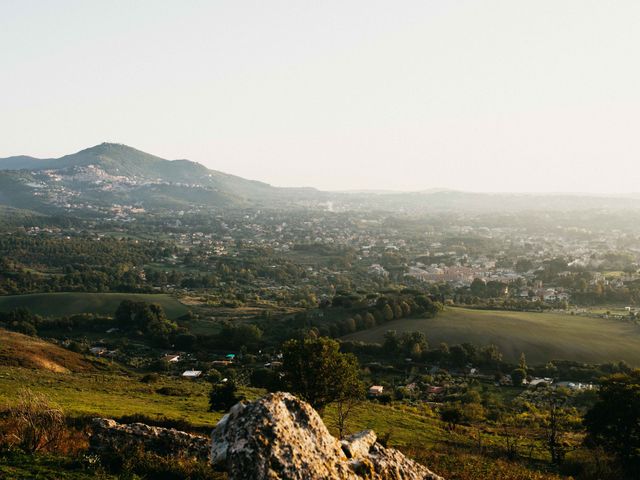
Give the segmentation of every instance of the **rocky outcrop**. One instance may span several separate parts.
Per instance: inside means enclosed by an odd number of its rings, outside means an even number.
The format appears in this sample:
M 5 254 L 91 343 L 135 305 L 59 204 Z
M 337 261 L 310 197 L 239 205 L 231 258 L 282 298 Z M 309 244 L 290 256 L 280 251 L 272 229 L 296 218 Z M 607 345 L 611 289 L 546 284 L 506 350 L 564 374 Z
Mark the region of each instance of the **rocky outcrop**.
M 188 457 L 210 461 L 217 467 L 228 472 L 230 480 L 313 480 L 317 479 L 360 480 L 444 480 L 425 467 L 407 458 L 399 451 L 379 445 L 374 431 L 366 430 L 341 441 L 331 436 L 317 412 L 308 404 L 287 393 L 274 393 L 250 403 L 239 403 L 219 422 L 213 432 L 211 441 L 206 438 L 171 429 L 149 426 L 141 423 L 120 424 L 113 420 L 100 418 L 94 419 L 90 447 L 96 453 L 121 452 L 140 448 L 162 455 Z
M 365 431 L 341 441 L 331 436 L 317 412 L 308 404 L 287 393 L 274 393 L 248 404 L 239 403 L 219 422 L 212 434 L 211 460 L 214 465 L 228 472 L 230 480 L 299 480 L 324 479 L 357 480 L 361 479 L 382 480 L 444 480 L 425 467 L 407 458 L 399 451 L 381 446 L 377 441 L 374 431 Z
M 210 442 L 208 438 L 194 435 L 173 429 L 155 427 L 140 423 L 122 424 L 110 419 L 96 418 L 93 421 L 93 433 L 90 439 L 90 449 L 97 453 L 123 452 L 131 448 L 145 447 L 144 449 L 161 455 L 191 457 L 206 461 L 209 459 Z

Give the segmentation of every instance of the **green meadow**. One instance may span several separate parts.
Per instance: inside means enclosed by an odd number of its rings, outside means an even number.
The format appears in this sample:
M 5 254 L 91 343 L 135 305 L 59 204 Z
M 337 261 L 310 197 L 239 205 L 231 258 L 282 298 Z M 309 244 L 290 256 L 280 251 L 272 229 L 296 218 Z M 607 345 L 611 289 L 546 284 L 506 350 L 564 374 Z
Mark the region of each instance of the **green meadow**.
M 203 381 L 196 382 L 175 378 L 164 377 L 161 381 L 153 383 L 144 383 L 140 381 L 140 376 L 132 374 L 90 373 L 61 374 L 42 370 L 34 370 L 16 367 L 0 367 L 0 404 L 13 403 L 18 399 L 20 389 L 25 388 L 45 394 L 47 398 L 61 406 L 71 416 L 93 416 L 118 417 L 135 413 L 147 415 L 152 417 L 163 416 L 174 419 L 183 419 L 199 426 L 214 426 L 221 415 L 207 412 L 210 385 Z M 163 387 L 170 387 L 182 395 L 162 395 L 156 392 Z
M 0 404 L 12 404 L 20 398 L 20 390 L 24 388 L 44 394 L 53 402 L 61 406 L 66 413 L 72 416 L 89 416 L 120 417 L 133 414 L 143 414 L 150 417 L 162 417 L 185 420 L 198 427 L 213 427 L 221 417 L 221 412 L 208 412 L 208 396 L 211 384 L 202 380 L 194 381 L 164 376 L 156 383 L 143 383 L 137 374 L 90 373 L 76 373 L 64 374 L 41 370 L 0 366 Z M 439 422 L 423 411 L 407 409 L 399 410 L 368 401 L 355 411 L 350 425 L 352 430 L 373 429 L 381 435 L 389 432 L 393 445 L 408 446 L 415 444 L 436 443 L 443 433 Z M 248 399 L 255 399 L 265 393 L 260 389 L 242 388 L 240 393 Z M 331 406 L 325 413 L 325 420 L 330 428 L 334 426 L 335 412 Z M 181 394 L 168 396 L 157 392 L 165 386 Z
M 0 405 L 12 404 L 20 398 L 20 391 L 25 388 L 44 394 L 51 401 L 59 405 L 69 416 L 88 417 L 98 416 L 114 418 L 135 414 L 142 414 L 152 418 L 159 417 L 187 421 L 197 427 L 214 427 L 223 413 L 208 411 L 208 396 L 211 384 L 202 380 L 195 381 L 163 376 L 155 383 L 143 383 L 137 374 L 91 373 L 58 373 L 42 370 L 0 366 Z M 390 444 L 404 448 L 419 445 L 437 445 L 445 438 L 452 439 L 430 408 L 403 406 L 387 406 L 372 402 L 364 402 L 354 411 L 348 426 L 351 432 L 372 429 L 381 436 L 389 435 Z M 335 407 L 329 406 L 323 415 L 328 428 L 335 434 Z M 240 393 L 249 400 L 257 398 L 264 394 L 263 390 L 251 388 L 241 388 Z M 165 386 L 181 394 L 163 395 L 157 392 Z M 455 437 L 458 442 L 467 443 L 464 435 Z
M 516 362 L 521 352 L 525 353 L 530 363 L 543 363 L 552 360 L 571 360 L 583 362 L 598 363 L 623 360 L 635 366 L 640 366 L 640 326 L 626 320 L 598 318 L 560 313 L 493 311 L 449 307 L 433 319 L 411 318 L 395 320 L 373 328 L 348 335 L 342 339 L 378 343 L 383 342 L 385 331 L 394 330 L 398 333 L 416 331 L 423 332 L 433 347 L 444 341 L 449 345 L 467 342 L 479 345 L 496 344 L 503 353 L 505 360 Z
M 52 317 L 84 313 L 90 313 L 102 315 L 112 315 L 122 300 L 142 301 L 160 304 L 164 309 L 168 317 L 174 319 L 187 313 L 188 309 L 172 296 L 165 294 L 139 294 L 117 293 L 68 293 L 53 293 L 0 296 L 0 311 L 7 311 L 22 307 L 27 308 L 35 314 Z

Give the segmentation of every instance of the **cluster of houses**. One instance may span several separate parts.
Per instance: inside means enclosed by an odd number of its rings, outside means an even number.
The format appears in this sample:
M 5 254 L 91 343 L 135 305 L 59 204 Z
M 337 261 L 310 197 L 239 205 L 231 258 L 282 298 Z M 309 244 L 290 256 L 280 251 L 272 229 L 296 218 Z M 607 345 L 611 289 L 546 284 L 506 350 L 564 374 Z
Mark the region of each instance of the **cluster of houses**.
M 465 384 L 467 375 L 488 380 L 493 377 L 488 375 L 482 375 L 474 368 L 474 374 L 466 369 L 464 377 L 455 375 L 452 377 L 448 376 L 432 384 L 418 386 L 416 382 L 409 383 L 401 387 L 405 392 L 413 397 L 416 393 L 423 401 L 432 402 L 441 402 L 445 400 L 446 396 L 456 392 Z M 533 377 L 523 380 L 520 386 L 526 387 L 526 391 L 533 392 L 544 387 L 562 388 L 577 392 L 596 390 L 598 386 L 592 383 L 572 381 L 556 381 L 552 378 L 544 377 Z M 367 391 L 367 398 L 372 399 L 382 399 L 396 392 L 386 390 L 384 385 L 375 384 L 370 386 Z M 495 386 L 502 387 L 514 385 L 511 375 L 504 375 L 495 382 Z M 435 375 L 442 371 L 437 367 L 430 369 L 430 375 Z
M 568 381 L 561 381 L 555 382 L 554 379 L 547 377 L 533 377 L 529 379 L 523 379 L 522 386 L 525 386 L 530 389 L 543 388 L 541 387 L 564 388 L 574 391 L 578 391 L 593 390 L 597 388 L 596 384 L 590 383 Z M 495 384 L 499 386 L 513 385 L 513 381 L 511 375 L 505 375 Z
M 224 358 L 212 361 L 211 363 L 213 367 L 224 367 L 232 365 L 236 359 L 236 354 L 232 353 L 224 355 Z M 183 360 L 184 355 L 179 353 L 170 353 L 162 356 L 160 359 L 170 364 L 176 364 Z M 196 379 L 201 377 L 203 373 L 203 370 L 188 369 L 181 372 L 181 377 L 191 379 Z
M 458 286 L 469 286 L 477 277 L 486 281 L 497 281 L 507 285 L 524 277 L 510 270 L 487 270 L 483 268 L 478 268 L 462 266 L 451 266 L 437 265 L 425 266 L 419 263 L 414 266 L 409 266 L 406 275 L 425 282 L 446 282 Z M 536 288 L 523 288 L 511 293 L 509 287 L 504 288 L 503 295 L 510 293 L 521 299 L 551 303 L 561 301 L 568 301 L 570 297 L 569 293 L 560 288 L 550 287 L 542 288 L 541 282 Z M 377 268 L 383 268 L 379 265 L 375 264 L 370 266 L 370 272 L 380 274 Z
M 112 358 L 116 358 L 119 352 L 116 350 L 110 350 L 106 347 L 99 344 L 92 346 L 89 350 L 89 352 L 97 357 Z M 182 353 L 166 353 L 161 356 L 160 360 L 170 365 L 176 365 L 180 362 L 186 362 L 190 360 L 189 355 Z M 225 355 L 222 359 L 215 360 L 211 362 L 212 366 L 224 367 L 232 365 L 235 362 L 236 356 L 233 352 Z M 179 375 L 184 378 L 193 379 L 200 378 L 203 374 L 203 370 L 191 369 L 186 369 Z M 272 362 L 273 366 L 277 366 L 279 362 Z
M 373 385 L 369 387 L 367 394 L 368 397 L 373 399 L 382 397 L 385 393 L 384 386 L 380 385 Z M 424 393 L 430 396 L 437 396 L 445 393 L 445 386 L 439 385 L 429 385 L 424 389 Z M 418 385 L 414 382 L 407 384 L 404 388 L 409 392 L 414 393 L 418 392 Z
M 546 302 L 568 301 L 570 297 L 568 293 L 561 289 L 553 288 L 538 288 L 530 290 L 528 289 L 523 289 L 519 291 L 518 297 L 530 300 L 538 300 Z
M 426 266 L 418 263 L 416 266 L 410 266 L 406 275 L 427 282 L 442 282 L 455 283 L 463 285 L 469 285 L 477 277 L 482 277 L 486 275 L 486 272 L 468 267 L 458 266 L 450 266 L 452 267 L 434 265 Z
M 181 361 L 181 354 L 177 353 L 169 353 L 171 354 L 166 354 L 161 357 L 161 360 L 170 364 L 176 364 Z M 181 374 L 182 377 L 191 379 L 195 379 L 200 377 L 204 373 L 200 370 L 188 369 Z
M 89 349 L 90 353 L 98 357 L 113 358 L 114 358 L 118 355 L 118 351 L 116 350 L 110 350 L 107 348 L 103 346 L 94 346 Z

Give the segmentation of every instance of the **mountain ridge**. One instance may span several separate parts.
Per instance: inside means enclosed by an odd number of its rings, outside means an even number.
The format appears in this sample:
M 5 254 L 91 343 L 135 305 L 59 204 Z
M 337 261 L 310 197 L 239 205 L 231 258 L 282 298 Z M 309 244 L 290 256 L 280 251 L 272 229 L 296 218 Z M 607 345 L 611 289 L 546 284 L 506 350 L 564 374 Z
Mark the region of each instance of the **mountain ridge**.
M 608 209 L 640 209 L 640 195 L 626 195 L 515 193 L 498 192 L 494 193 L 466 192 L 444 188 L 435 188 L 410 192 L 388 191 L 355 191 L 327 192 L 308 187 L 294 188 L 275 187 L 264 182 L 244 178 L 208 168 L 200 163 L 184 159 L 168 160 L 123 144 L 105 142 L 58 158 L 40 158 L 24 155 L 0 158 L 0 205 L 42 212 L 53 210 L 83 210 L 111 215 L 112 209 L 129 206 L 138 208 L 181 210 L 191 208 L 268 207 L 334 208 L 333 202 L 337 202 L 340 210 L 372 210 L 412 212 L 439 211 L 502 212 L 525 211 Z
M 210 169 L 199 163 L 187 159 L 168 160 L 123 144 L 105 142 L 58 158 L 41 159 L 23 155 L 0 159 L 0 186 L 6 186 L 0 194 L 0 204 L 20 207 L 25 204 L 38 210 L 50 205 L 67 208 L 79 203 L 103 205 L 122 204 L 149 206 L 155 208 L 175 208 L 189 206 L 217 207 L 240 206 L 267 200 L 278 200 L 303 193 L 309 194 L 314 189 L 290 189 L 274 187 L 266 183 L 241 177 Z
M 120 175 L 141 176 L 147 178 L 157 177 L 169 181 L 184 178 L 189 174 L 201 176 L 215 174 L 232 177 L 232 175 L 209 169 L 200 163 L 185 159 L 169 160 L 123 144 L 103 142 L 101 144 L 86 148 L 74 153 L 55 158 L 42 159 L 24 155 L 0 158 L 0 170 L 61 170 L 76 167 L 87 167 L 91 165 L 99 166 L 107 173 L 113 175 Z

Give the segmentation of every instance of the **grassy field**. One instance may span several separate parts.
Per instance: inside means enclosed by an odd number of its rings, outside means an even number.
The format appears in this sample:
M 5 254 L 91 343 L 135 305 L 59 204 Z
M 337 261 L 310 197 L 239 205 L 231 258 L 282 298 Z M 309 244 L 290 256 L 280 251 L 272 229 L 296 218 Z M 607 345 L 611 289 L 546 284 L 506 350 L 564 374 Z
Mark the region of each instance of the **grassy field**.
M 596 363 L 624 360 L 633 365 L 640 366 L 640 327 L 625 321 L 555 313 L 515 312 L 478 310 L 449 307 L 434 319 L 409 318 L 392 321 L 374 328 L 345 336 L 343 340 L 355 340 L 369 342 L 382 342 L 386 330 L 401 332 L 422 331 L 433 346 L 445 341 L 449 345 L 467 342 L 479 345 L 495 344 L 500 347 L 505 359 L 515 362 L 523 351 L 531 364 L 543 363 L 552 360 L 571 360 Z
M 4 452 L 0 453 L 0 479 L 23 480 L 91 480 L 97 478 L 101 480 L 115 480 L 120 477 L 103 473 L 98 474 L 91 470 L 84 470 L 78 465 L 79 463 L 76 458 L 57 455 L 31 455 L 15 451 L 13 452 Z
M 176 318 L 187 313 L 188 309 L 172 296 L 164 294 L 137 294 L 115 293 L 48 293 L 46 294 L 37 294 L 0 296 L 0 311 L 7 311 L 21 307 L 27 308 L 34 313 L 44 316 L 63 316 L 80 313 L 91 313 L 103 315 L 112 315 L 121 301 L 126 299 L 161 304 L 169 318 Z
M 37 371 L 14 367 L 0 367 L 0 403 L 13 403 L 18 399 L 20 389 L 24 388 L 43 393 L 52 401 L 58 404 L 70 415 L 81 415 L 115 417 L 137 413 L 144 414 L 152 417 L 163 416 L 174 419 L 185 419 L 199 426 L 213 426 L 219 418 L 219 414 L 207 412 L 209 386 L 207 382 L 194 382 L 177 378 L 166 378 L 159 382 L 150 384 L 142 383 L 136 375 L 115 375 L 111 373 L 87 373 L 61 374 L 43 370 Z M 157 390 L 165 386 L 174 388 L 184 393 L 179 396 L 158 395 Z
M 18 367 L 0 366 L 0 405 L 17 402 L 22 388 L 42 393 L 59 405 L 71 416 L 98 416 L 115 418 L 135 414 L 185 420 L 198 427 L 212 428 L 223 414 L 207 412 L 209 385 L 206 381 L 191 381 L 175 378 L 163 377 L 157 382 L 149 384 L 140 381 L 140 376 L 135 374 L 57 373 L 45 370 L 35 370 Z M 387 406 L 372 402 L 363 402 L 354 412 L 348 424 L 349 433 L 372 428 L 380 438 L 388 438 L 388 445 L 405 451 L 449 478 L 468 479 L 493 478 L 498 480 L 557 479 L 555 475 L 543 474 L 526 463 L 507 463 L 478 455 L 475 450 L 480 430 L 474 427 L 459 426 L 455 431 L 448 430 L 429 407 L 398 404 Z M 0 474 L 10 474 L 9 478 L 80 479 L 91 478 L 71 465 L 63 465 L 65 458 L 40 457 L 22 459 L 14 457 L 7 459 L 7 465 L 0 466 Z M 498 432 L 491 428 L 482 428 L 483 449 L 491 445 L 498 447 L 504 443 Z M 331 405 L 324 413 L 323 418 L 333 435 L 337 433 L 335 426 L 336 412 Z M 538 445 L 532 451 L 534 462 L 546 461 L 546 454 Z M 240 391 L 250 400 L 264 394 L 261 390 L 244 388 Z M 158 393 L 159 388 L 168 386 L 183 393 L 176 396 L 166 396 Z M 481 471 L 483 475 L 477 476 L 475 470 Z
M 199 427 L 213 427 L 221 417 L 222 413 L 208 411 L 208 396 L 210 385 L 207 381 L 192 381 L 179 378 L 162 377 L 158 382 L 149 384 L 141 382 L 138 375 L 115 375 L 111 373 L 80 373 L 64 374 L 43 370 L 36 371 L 24 368 L 0 366 L 0 404 L 12 404 L 19 399 L 21 389 L 25 388 L 45 394 L 47 398 L 59 405 L 71 416 L 100 416 L 113 418 L 134 414 L 143 414 L 150 417 L 162 417 L 185 420 Z M 381 435 L 390 434 L 390 444 L 400 448 L 418 445 L 438 445 L 445 437 L 452 440 L 442 427 L 442 423 L 429 413 L 408 407 L 402 409 L 385 406 L 375 403 L 367 402 L 357 408 L 349 424 L 349 430 L 353 432 L 371 428 Z M 330 430 L 335 434 L 335 410 L 330 406 L 325 413 L 324 418 Z M 240 392 L 249 399 L 256 399 L 265 392 L 257 389 L 243 388 Z M 178 396 L 166 396 L 156 392 L 162 387 L 171 387 L 184 393 Z M 458 440 L 465 444 L 466 440 L 463 434 Z
M 152 384 L 142 383 L 137 375 L 115 375 L 111 373 L 84 373 L 62 374 L 44 370 L 36 371 L 24 368 L 0 366 L 0 404 L 10 404 L 18 400 L 22 387 L 45 394 L 50 400 L 60 405 L 70 416 L 93 416 L 118 417 L 134 414 L 142 414 L 152 417 L 165 416 L 169 418 L 186 420 L 197 426 L 213 427 L 221 417 L 222 413 L 208 412 L 208 396 L 210 384 L 204 381 L 194 381 L 165 377 Z M 397 446 L 435 444 L 444 434 L 440 422 L 417 411 L 399 410 L 373 403 L 367 403 L 357 409 L 350 424 L 350 430 L 355 431 L 370 428 L 381 434 L 391 433 L 391 443 Z M 324 414 L 328 427 L 335 433 L 335 411 L 331 406 Z M 162 387 L 170 387 L 182 391 L 184 395 L 168 396 L 156 393 Z M 263 391 L 244 388 L 241 393 L 250 399 L 257 398 Z

